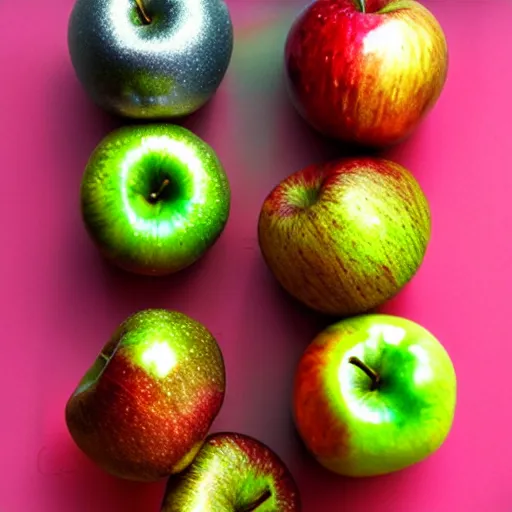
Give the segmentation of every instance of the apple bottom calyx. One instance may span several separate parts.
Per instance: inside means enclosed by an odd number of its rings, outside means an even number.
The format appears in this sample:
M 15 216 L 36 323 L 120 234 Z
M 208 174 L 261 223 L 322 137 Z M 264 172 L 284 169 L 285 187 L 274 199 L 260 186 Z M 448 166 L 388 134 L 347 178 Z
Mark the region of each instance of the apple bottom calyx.
M 380 385 L 381 381 L 380 375 L 374 370 L 367 365 L 358 358 L 354 356 L 351 356 L 348 361 L 350 363 L 362 370 L 371 380 L 370 391 L 373 391 L 378 389 Z

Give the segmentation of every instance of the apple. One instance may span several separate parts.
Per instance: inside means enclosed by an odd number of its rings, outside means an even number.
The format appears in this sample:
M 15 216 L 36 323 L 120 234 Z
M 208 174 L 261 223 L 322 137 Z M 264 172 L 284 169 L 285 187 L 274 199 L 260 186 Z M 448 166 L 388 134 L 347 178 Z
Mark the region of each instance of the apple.
M 199 450 L 223 404 L 225 389 L 225 370 L 222 353 L 212 334 L 199 322 L 180 312 L 154 309 L 137 312 L 128 318 L 118 327 L 93 364 L 81 380 L 66 404 L 65 413 L 66 424 L 74 442 L 87 456 L 105 471 L 120 478 L 139 481 L 155 481 L 185 469 Z
M 230 62 L 233 46 L 233 28 L 228 8 L 223 0 L 76 0 L 70 16 L 68 28 L 68 47 L 73 67 L 82 86 L 95 103 L 107 111 L 127 118 L 154 119 L 181 117 L 196 111 L 209 101 L 221 84 Z
M 448 51 L 446 39 L 441 26 L 432 13 L 416 0 L 316 0 L 308 5 L 296 18 L 289 31 L 285 46 L 285 75 L 291 101 L 299 113 L 313 128 L 329 137 L 362 146 L 380 148 L 399 143 L 411 135 L 434 106 L 442 93 L 448 73 Z
M 299 493 L 292 476 L 280 458 L 269 448 L 257 440 L 249 436 L 230 432 L 211 434 L 192 463 L 184 472 L 169 478 L 160 512 L 299 512 L 301 508 Z
M 293 412 L 297 429 L 307 448 L 320 464 L 338 474 L 354 477 L 376 476 L 400 470 L 423 460 L 441 447 L 451 430 L 456 406 L 456 375 L 449 355 L 437 339 L 423 327 L 407 319 L 391 315 L 369 314 L 342 320 L 332 325 L 316 336 L 300 359 L 294 379 Z
M 163 275 L 176 272 L 194 263 L 216 242 L 227 222 L 230 206 L 230 186 L 221 163 L 212 148 L 187 129 L 169 124 L 152 124 L 124 127 L 113 131 L 100 142 L 88 161 L 81 184 L 81 202 L 82 216 L 87 232 L 105 258 L 127 271 L 145 275 Z
M 258 234 L 261 251 L 265 261 L 280 284 L 293 296 L 308 307 L 329 315 L 344 316 L 366 312 L 380 305 L 398 293 L 417 271 L 423 261 L 430 237 L 430 212 L 427 200 L 418 183 L 404 167 L 388 160 L 377 158 L 349 158 L 325 163 L 311 165 L 291 175 L 276 186 L 265 199 L 259 217 Z

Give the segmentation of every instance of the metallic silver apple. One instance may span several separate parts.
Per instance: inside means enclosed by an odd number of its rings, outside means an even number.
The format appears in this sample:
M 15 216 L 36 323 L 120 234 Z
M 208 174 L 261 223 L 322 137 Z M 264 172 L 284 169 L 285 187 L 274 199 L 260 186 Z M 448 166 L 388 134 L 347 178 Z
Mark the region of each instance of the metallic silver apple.
M 71 13 L 68 29 L 68 44 L 71 60 L 79 81 L 93 101 L 104 109 L 123 117 L 143 119 L 159 119 L 185 116 L 199 109 L 212 98 L 225 76 L 233 51 L 233 28 L 228 8 L 223 0 L 77 0 Z

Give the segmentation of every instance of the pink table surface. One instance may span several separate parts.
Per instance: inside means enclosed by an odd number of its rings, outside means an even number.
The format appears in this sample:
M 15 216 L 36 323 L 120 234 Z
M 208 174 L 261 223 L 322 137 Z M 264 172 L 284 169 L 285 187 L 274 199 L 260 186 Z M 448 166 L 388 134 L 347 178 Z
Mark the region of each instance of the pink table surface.
M 233 188 L 232 213 L 225 232 L 213 250 L 195 267 L 175 277 L 156 280 L 140 278 L 118 272 L 102 262 L 86 235 L 80 219 L 78 193 L 82 172 L 93 147 L 112 129 L 122 123 L 95 108 L 82 91 L 71 68 L 66 45 L 66 25 L 73 1 L 5 0 L 0 3 L 0 159 L 2 174 L 0 213 L 3 242 L 0 250 L 2 361 L 0 376 L 0 512 L 158 512 L 164 484 L 140 485 L 109 478 L 76 449 L 67 432 L 63 417 L 64 404 L 75 384 L 118 323 L 137 310 L 150 307 L 176 308 L 202 321 L 217 336 L 225 356 L 229 382 L 225 405 L 212 430 L 233 430 L 253 435 L 270 445 L 290 467 L 300 486 L 305 512 L 512 512 L 511 371 L 510 307 L 512 250 L 512 171 L 510 165 L 512 3 L 507 0 L 472 1 L 468 0 L 425 1 L 446 30 L 451 56 L 449 79 L 438 105 L 412 139 L 384 155 L 412 169 L 429 198 L 433 215 L 433 237 L 424 263 L 416 278 L 383 310 L 421 322 L 441 339 L 453 358 L 459 381 L 458 407 L 452 432 L 442 450 L 421 464 L 390 476 L 361 480 L 343 479 L 323 470 L 304 452 L 292 426 L 289 403 L 293 370 L 306 344 L 327 321 L 299 307 L 279 289 L 262 262 L 256 239 L 256 219 L 265 194 L 283 177 L 307 164 L 342 154 L 335 144 L 328 144 L 305 126 L 292 110 L 282 87 L 281 60 L 283 43 L 290 21 L 306 0 L 230 0 L 236 35 L 235 51 L 228 74 L 214 101 L 185 124 L 213 146 L 224 163 Z

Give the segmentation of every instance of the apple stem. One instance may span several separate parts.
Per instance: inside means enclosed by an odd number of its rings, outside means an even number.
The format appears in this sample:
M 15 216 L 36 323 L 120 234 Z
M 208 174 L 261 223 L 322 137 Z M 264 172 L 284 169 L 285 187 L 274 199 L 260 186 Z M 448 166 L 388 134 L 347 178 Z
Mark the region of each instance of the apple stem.
M 254 511 L 261 505 L 269 499 L 272 495 L 271 491 L 267 488 L 263 493 L 257 500 L 246 507 L 245 508 L 237 509 L 237 512 L 250 512 Z
M 157 192 L 153 192 L 150 194 L 150 198 L 151 202 L 156 202 L 159 198 L 166 187 L 170 184 L 170 180 L 168 179 L 164 179 L 158 191 Z
M 378 388 L 380 381 L 380 375 L 374 370 L 361 361 L 358 357 L 353 356 L 348 359 L 349 363 L 354 365 L 360 369 L 371 379 L 372 383 L 370 389 L 372 391 Z
M 366 9 L 365 0 L 357 0 L 358 3 L 360 7 L 360 9 L 362 13 L 366 13 Z
M 150 24 L 152 20 L 151 19 L 147 13 L 143 4 L 143 0 L 135 0 L 136 3 L 139 11 L 142 16 L 143 20 L 145 24 Z

